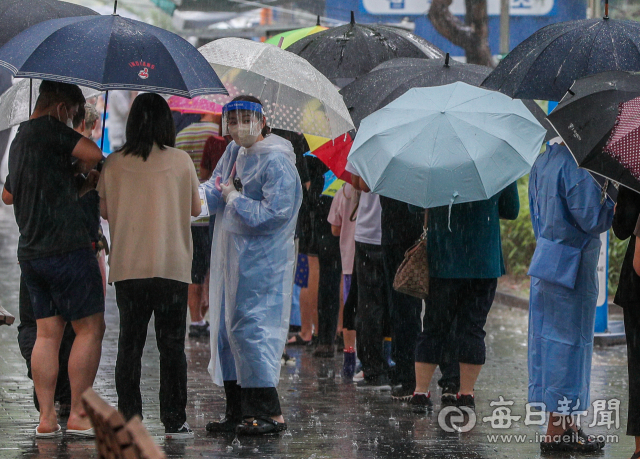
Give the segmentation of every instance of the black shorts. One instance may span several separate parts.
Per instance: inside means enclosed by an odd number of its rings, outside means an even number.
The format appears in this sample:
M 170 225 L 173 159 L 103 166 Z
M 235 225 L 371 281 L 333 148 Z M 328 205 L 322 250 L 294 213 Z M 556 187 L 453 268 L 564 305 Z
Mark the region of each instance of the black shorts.
M 193 243 L 193 253 L 191 275 L 192 284 L 203 284 L 210 267 L 211 247 L 211 239 L 209 235 L 209 225 L 205 226 L 191 226 L 191 230 Z
M 82 319 L 105 311 L 104 293 L 101 273 L 97 259 L 94 252 L 91 248 L 85 248 L 59 255 L 20 262 L 21 270 L 28 289 L 33 310 L 36 320 L 61 315 L 64 320 L 68 322 Z

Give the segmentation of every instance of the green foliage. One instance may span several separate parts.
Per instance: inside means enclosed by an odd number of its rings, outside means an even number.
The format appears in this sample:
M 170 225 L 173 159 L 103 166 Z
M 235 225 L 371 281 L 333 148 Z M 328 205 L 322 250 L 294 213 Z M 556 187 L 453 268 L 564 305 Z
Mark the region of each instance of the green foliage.
M 502 220 L 501 225 L 503 252 L 507 273 L 517 277 L 526 276 L 535 248 L 536 244 L 531 222 L 528 201 L 528 175 L 518 181 L 518 188 L 520 200 L 520 212 L 517 219 L 512 221 Z M 609 260 L 609 293 L 614 294 L 617 288 L 621 266 L 627 249 L 628 241 L 622 241 L 616 238 L 611 230 L 610 235 Z
M 528 186 L 529 180 L 527 175 L 518 181 L 518 188 L 520 200 L 520 211 L 516 220 L 501 220 L 501 228 L 503 252 L 507 273 L 516 276 L 525 276 L 528 270 L 530 262 L 534 252 L 536 244 L 531 222 L 528 201 Z
M 608 271 L 609 283 L 609 294 L 611 295 L 615 294 L 619 280 L 619 276 L 622 264 L 627 248 L 629 240 L 628 239 L 624 241 L 620 240 L 614 235 L 613 231 L 610 231 L 609 248 L 609 267 Z

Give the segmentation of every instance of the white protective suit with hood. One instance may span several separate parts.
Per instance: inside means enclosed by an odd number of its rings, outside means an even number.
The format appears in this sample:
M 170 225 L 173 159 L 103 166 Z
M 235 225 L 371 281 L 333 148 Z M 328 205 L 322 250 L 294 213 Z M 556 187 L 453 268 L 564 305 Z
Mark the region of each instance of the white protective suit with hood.
M 216 215 L 212 249 L 210 279 L 211 357 L 209 371 L 215 383 L 221 385 L 224 380 L 235 380 L 244 388 L 278 387 L 281 358 L 287 338 L 295 262 L 294 232 L 302 199 L 302 188 L 295 164 L 295 156 L 291 142 L 275 135 L 270 135 L 249 148 L 241 147 L 234 142 L 230 143 L 209 181 L 203 184 L 210 213 Z M 218 177 L 222 183 L 227 183 L 235 163 L 236 177 L 241 180 L 243 188 L 240 194 L 232 193 L 226 205 L 215 183 Z

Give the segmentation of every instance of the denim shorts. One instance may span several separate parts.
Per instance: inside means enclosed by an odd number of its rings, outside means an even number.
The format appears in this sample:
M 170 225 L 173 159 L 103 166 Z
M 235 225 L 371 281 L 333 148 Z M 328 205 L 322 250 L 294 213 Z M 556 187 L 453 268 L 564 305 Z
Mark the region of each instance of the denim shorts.
M 101 274 L 98 262 L 94 252 L 91 248 L 83 248 L 59 255 L 29 260 L 21 261 L 20 265 L 28 290 L 34 313 L 36 319 L 42 319 L 59 315 L 66 321 L 75 321 L 105 311 L 104 294 Z

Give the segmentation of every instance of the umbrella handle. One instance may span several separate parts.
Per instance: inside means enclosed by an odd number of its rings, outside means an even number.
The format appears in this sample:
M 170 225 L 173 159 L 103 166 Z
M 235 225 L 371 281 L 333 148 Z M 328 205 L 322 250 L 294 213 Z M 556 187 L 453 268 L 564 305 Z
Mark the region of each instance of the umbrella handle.
M 29 81 L 30 81 L 29 94 L 29 118 L 31 118 L 32 112 L 32 108 L 33 88 L 33 79 L 30 78 Z
M 608 12 L 609 8 L 609 4 L 608 0 L 605 0 L 605 14 L 603 19 L 609 19 L 609 15 Z
M 104 152 L 104 141 L 106 122 L 107 111 L 107 107 L 109 91 L 107 90 L 105 93 L 105 97 L 103 113 L 102 125 L 101 144 L 100 146 L 101 152 Z

